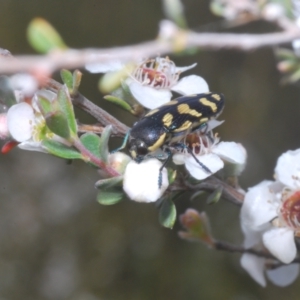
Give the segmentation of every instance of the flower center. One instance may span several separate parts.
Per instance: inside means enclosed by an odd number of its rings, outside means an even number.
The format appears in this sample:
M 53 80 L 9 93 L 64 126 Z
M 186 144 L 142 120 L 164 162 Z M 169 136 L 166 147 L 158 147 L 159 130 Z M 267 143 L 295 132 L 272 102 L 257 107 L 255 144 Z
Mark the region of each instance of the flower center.
M 185 139 L 185 143 L 188 147 L 192 149 L 194 154 L 197 155 L 201 155 L 206 154 L 210 151 L 211 147 L 215 145 L 218 141 L 219 140 L 216 136 L 208 135 L 207 134 L 207 133 L 196 132 L 194 133 L 188 134 Z
M 160 89 L 169 88 L 176 84 L 179 78 L 180 71 L 176 71 L 176 67 L 173 61 L 169 60 L 169 58 L 162 58 L 158 57 L 156 58 L 147 60 L 143 62 L 135 69 L 131 75 L 136 80 L 142 84 L 147 85 L 154 88 Z
M 290 195 L 284 200 L 280 209 L 280 212 L 282 217 L 288 226 L 292 227 L 294 229 L 295 233 L 296 236 L 300 236 L 300 191 L 297 191 L 292 194 L 288 194 Z

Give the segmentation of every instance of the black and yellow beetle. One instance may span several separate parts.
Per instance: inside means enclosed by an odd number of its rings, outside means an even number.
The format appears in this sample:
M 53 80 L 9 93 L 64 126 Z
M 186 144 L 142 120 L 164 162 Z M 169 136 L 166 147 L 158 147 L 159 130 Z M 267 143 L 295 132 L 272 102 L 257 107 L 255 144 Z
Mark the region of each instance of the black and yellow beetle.
M 222 94 L 210 92 L 206 93 L 184 96 L 175 99 L 159 107 L 148 112 L 147 114 L 134 124 L 132 128 L 126 136 L 123 145 L 125 146 L 128 139 L 128 148 L 131 155 L 135 161 L 140 162 L 146 157 L 166 158 L 153 154 L 156 150 L 161 149 L 168 155 L 160 170 L 159 179 L 159 186 L 161 186 L 161 172 L 163 168 L 172 154 L 171 149 L 177 148 L 186 149 L 195 159 L 202 168 L 209 173 L 212 172 L 196 158 L 191 149 L 179 141 L 188 134 L 199 129 L 206 127 L 209 120 L 214 119 L 220 115 L 224 107 L 224 98 Z

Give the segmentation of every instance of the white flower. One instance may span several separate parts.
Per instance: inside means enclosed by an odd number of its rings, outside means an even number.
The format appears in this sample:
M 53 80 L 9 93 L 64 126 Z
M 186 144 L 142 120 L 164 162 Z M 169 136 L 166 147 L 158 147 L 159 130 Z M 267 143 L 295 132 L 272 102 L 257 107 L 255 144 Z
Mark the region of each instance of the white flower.
M 190 69 L 196 66 L 196 64 L 184 67 L 176 67 L 175 63 L 167 57 L 166 58 L 156 57 L 156 58 L 147 60 L 140 62 L 132 72 L 128 76 L 125 82 L 134 98 L 142 105 L 147 108 L 152 109 L 156 108 L 170 101 L 172 97 L 172 91 L 176 92 L 183 95 L 202 93 L 208 92 L 209 88 L 207 82 L 201 77 L 196 75 L 192 75 L 179 79 L 181 73 Z M 108 63 L 86 65 L 86 68 L 93 73 L 115 72 L 125 67 L 125 64 L 116 61 Z
M 212 138 L 206 135 L 208 134 L 199 135 L 197 133 L 186 136 L 185 143 L 192 149 L 194 156 L 185 149 L 181 152 L 173 154 L 173 162 L 176 164 L 184 164 L 191 176 L 198 180 L 202 180 L 212 175 L 224 167 L 224 161 L 236 165 L 240 172 L 244 167 L 246 160 L 246 152 L 243 146 L 234 142 L 219 142 L 217 137 Z M 200 167 L 199 161 L 202 165 Z
M 30 104 L 26 102 L 21 102 L 14 105 L 9 108 L 7 114 L 7 123 L 8 131 L 10 135 L 13 139 L 19 143 L 18 147 L 25 150 L 48 152 L 42 147 L 41 143 L 44 137 L 51 138 L 55 135 L 46 128 L 46 123 L 44 118 L 39 111 L 37 102 L 38 100 L 36 94 L 32 99 Z M 53 100 L 55 94 L 49 91 L 42 90 L 37 93 L 47 98 Z
M 291 264 L 282 266 L 272 269 L 265 269 L 268 264 L 268 260 L 262 257 L 259 257 L 248 253 L 244 253 L 241 258 L 241 265 L 257 283 L 264 287 L 266 286 L 266 282 L 265 275 L 266 274 L 269 280 L 274 284 L 278 286 L 284 287 L 289 285 L 295 281 L 299 274 L 299 264 Z
M 145 160 L 140 163 L 137 163 L 133 160 L 129 162 L 124 173 L 123 188 L 127 195 L 130 199 L 139 202 L 144 202 L 148 203 L 157 201 L 163 194 L 169 185 L 167 170 L 164 168 L 162 171 L 162 184 L 159 188 L 159 171 L 162 165 L 162 163 L 156 159 L 151 159 Z
M 11 135 L 15 140 L 19 142 L 23 142 L 31 138 L 35 121 L 34 111 L 31 105 L 27 103 L 23 102 L 14 105 L 9 108 L 7 115 L 8 129 Z
M 245 237 L 245 247 L 248 248 L 255 246 L 265 247 L 273 256 L 283 263 L 288 264 L 292 262 L 296 257 L 297 251 L 294 236 L 300 236 L 300 216 L 298 208 L 300 204 L 300 149 L 293 151 L 289 151 L 281 155 L 278 160 L 275 170 L 275 177 L 277 181 L 264 181 L 254 187 L 250 188 L 246 195 L 241 211 L 241 224 Z M 292 282 L 299 271 L 299 265 L 293 265 L 293 271 L 290 277 L 286 277 L 284 282 Z M 268 271 L 267 274 L 274 274 L 275 278 L 276 273 Z M 284 273 L 284 268 L 280 270 Z M 261 283 L 261 280 L 255 279 Z M 297 272 L 295 271 L 297 266 Z

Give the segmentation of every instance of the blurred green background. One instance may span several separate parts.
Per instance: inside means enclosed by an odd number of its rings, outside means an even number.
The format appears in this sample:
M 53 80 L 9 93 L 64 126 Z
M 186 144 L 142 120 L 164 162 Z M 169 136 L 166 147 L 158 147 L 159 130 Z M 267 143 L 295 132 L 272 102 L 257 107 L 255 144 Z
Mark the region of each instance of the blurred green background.
M 97 204 L 94 183 L 97 179 L 97 172 L 78 161 L 68 166 L 63 160 L 42 154 L 26 152 L 17 149 L 5 156 L 1 156 L 0 189 L 0 300 L 63 299 L 81 300 L 162 299 L 220 299 L 243 300 L 270 299 L 299 299 L 299 279 L 288 288 L 279 288 L 269 283 L 267 288 L 260 288 L 239 265 L 240 255 L 211 251 L 202 245 L 185 242 L 177 237 L 178 225 L 172 230 L 162 228 L 158 223 L 158 212 L 154 206 L 125 201 L 115 206 L 105 207 Z M 226 108 L 220 119 L 226 120 L 218 131 L 223 140 L 241 142 L 248 151 L 248 164 L 240 182 L 245 189 L 264 179 L 272 179 L 277 157 L 283 152 L 300 146 L 299 131 L 300 91 L 298 86 L 281 86 L 272 49 L 261 49 L 247 53 L 228 51 L 203 51 L 191 56 L 171 56 L 178 66 L 183 66 L 198 62 L 197 68 L 190 71 L 204 77 L 213 91 L 222 92 L 226 98 Z M 15 55 L 33 52 L 26 40 L 26 28 L 31 19 L 38 16 L 46 19 L 56 27 L 68 45 L 75 48 L 96 47 L 107 47 L 132 44 L 155 38 L 160 20 L 164 18 L 160 0 L 29 0 L 25 1 L 0 0 L 0 47 L 8 49 Z M 223 201 L 214 206 L 207 206 L 204 201 L 191 203 L 188 198 L 176 204 L 180 214 L 189 206 L 201 210 L 206 210 L 211 219 L 213 231 L 216 237 L 238 244 L 243 241 L 239 226 L 239 209 Z M 196 31 L 214 31 L 222 29 L 221 19 L 215 17 L 209 12 L 209 1 L 183 0 L 189 26 Z M 84 73 L 81 91 L 87 97 L 105 108 L 130 126 L 134 119 L 112 105 L 105 103 L 97 89 L 98 75 Z M 259 22 L 235 29 L 236 32 L 266 32 L 272 29 L 270 25 Z M 80 112 L 79 117 L 86 122 L 93 121 Z

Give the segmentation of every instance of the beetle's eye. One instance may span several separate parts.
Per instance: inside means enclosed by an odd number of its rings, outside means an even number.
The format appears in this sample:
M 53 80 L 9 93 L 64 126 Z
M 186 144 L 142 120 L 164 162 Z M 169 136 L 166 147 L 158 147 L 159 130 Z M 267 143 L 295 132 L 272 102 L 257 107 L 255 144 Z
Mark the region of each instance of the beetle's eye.
M 143 156 L 147 154 L 148 153 L 148 149 L 146 145 L 143 141 L 138 141 L 136 147 L 137 145 L 137 154 Z

